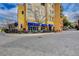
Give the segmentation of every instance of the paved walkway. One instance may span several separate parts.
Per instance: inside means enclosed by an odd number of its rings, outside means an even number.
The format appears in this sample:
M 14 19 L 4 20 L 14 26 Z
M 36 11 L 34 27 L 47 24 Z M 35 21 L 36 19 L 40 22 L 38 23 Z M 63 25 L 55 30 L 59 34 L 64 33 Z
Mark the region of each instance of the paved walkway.
M 23 34 L 25 35 L 22 34 L 23 36 L 19 36 L 20 34 L 19 35 L 17 34 L 18 35 L 15 34 L 11 35 L 13 34 L 9 35 L 11 34 L 7 35 L 2 35 L 1 33 L 0 38 L 0 55 L 5 56 L 79 56 L 79 31 L 65 31 L 67 32 L 63 31 L 65 32 L 53 33 L 44 33 L 44 35 L 40 35 L 32 34 L 31 36 L 27 36 L 27 34 Z
M 13 36 L 36 36 L 45 35 L 52 34 L 56 34 L 53 32 L 50 32 L 46 33 L 20 33 L 22 34 L 10 33 L 4 35 Z

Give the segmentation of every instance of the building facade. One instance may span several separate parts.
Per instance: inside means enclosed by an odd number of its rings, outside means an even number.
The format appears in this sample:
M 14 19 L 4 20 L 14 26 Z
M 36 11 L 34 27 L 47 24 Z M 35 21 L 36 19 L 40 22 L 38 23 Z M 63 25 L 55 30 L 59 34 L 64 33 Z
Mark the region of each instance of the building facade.
M 21 30 L 19 29 L 24 29 L 28 31 L 32 31 L 30 32 L 34 31 L 32 32 L 37 31 L 35 32 L 40 31 L 53 31 L 53 26 L 54 28 L 54 30 L 57 31 L 61 29 L 60 26 L 61 21 L 62 23 L 60 16 L 60 4 L 54 3 L 56 4 L 52 3 L 29 3 L 25 4 L 18 4 L 18 29 Z

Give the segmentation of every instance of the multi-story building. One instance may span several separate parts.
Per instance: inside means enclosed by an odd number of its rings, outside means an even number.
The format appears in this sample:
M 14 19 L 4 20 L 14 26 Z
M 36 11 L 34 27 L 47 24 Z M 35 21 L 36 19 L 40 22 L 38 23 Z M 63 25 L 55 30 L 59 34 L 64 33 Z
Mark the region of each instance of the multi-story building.
M 42 31 L 40 30 L 47 31 L 53 31 L 53 26 L 54 28 L 54 30 L 57 31 L 61 29 L 60 27 L 60 23 L 63 22 L 59 20 L 61 20 L 60 17 L 60 4 L 56 3 L 57 4 L 51 3 L 28 3 L 26 4 L 18 4 L 18 28 L 19 30 L 23 29 L 29 31 Z
M 58 32 L 61 31 L 62 31 L 63 25 L 63 18 L 61 16 L 61 4 L 59 3 L 55 3 L 54 6 L 54 14 L 55 12 L 54 18 L 54 22 L 53 20 L 54 24 L 54 31 Z

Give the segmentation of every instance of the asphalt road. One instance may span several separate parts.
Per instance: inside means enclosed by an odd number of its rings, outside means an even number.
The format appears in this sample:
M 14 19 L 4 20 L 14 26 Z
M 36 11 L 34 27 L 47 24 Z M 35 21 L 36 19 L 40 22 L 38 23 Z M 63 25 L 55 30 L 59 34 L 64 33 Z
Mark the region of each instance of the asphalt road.
M 53 33 L 43 35 L 39 35 L 37 34 L 33 36 L 34 35 L 28 36 L 19 36 L 15 35 L 17 36 L 13 35 L 15 36 L 11 35 L 5 35 L 5 33 L 0 33 L 0 56 L 79 56 L 79 31 L 65 31 L 67 32 Z

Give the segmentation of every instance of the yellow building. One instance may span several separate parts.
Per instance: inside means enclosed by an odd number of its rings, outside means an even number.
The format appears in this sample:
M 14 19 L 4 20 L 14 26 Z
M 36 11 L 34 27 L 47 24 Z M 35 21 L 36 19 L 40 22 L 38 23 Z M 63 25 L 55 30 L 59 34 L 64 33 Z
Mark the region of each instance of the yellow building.
M 28 30 L 28 27 L 27 21 L 26 17 L 27 19 L 26 14 L 26 4 L 18 4 L 18 28 L 19 32 L 21 30 Z
M 21 30 L 21 28 L 25 28 L 26 30 L 30 30 L 28 29 L 29 27 L 28 22 L 37 23 L 43 24 L 47 24 L 45 27 L 46 31 L 47 29 L 48 31 L 50 26 L 48 26 L 49 24 L 54 25 L 54 30 L 56 31 L 60 31 L 62 27 L 61 28 L 62 21 L 60 17 L 60 11 L 61 13 L 60 8 L 60 4 L 58 3 L 51 3 L 53 4 L 49 3 L 28 3 L 26 4 L 18 4 L 18 29 Z M 38 28 L 40 26 L 33 26 L 33 28 L 36 27 Z M 50 30 L 53 30 L 53 26 L 51 26 L 52 29 Z M 44 29 L 44 28 L 43 27 L 43 29 Z
M 47 5 L 46 3 L 47 11 L 47 17 L 46 24 L 50 24 L 54 25 L 54 21 L 53 23 L 54 18 L 53 17 L 55 16 L 54 9 L 53 7 L 54 3 L 50 4 L 52 3 L 48 3 Z M 53 25 L 51 28 L 52 32 L 53 30 Z M 49 26 L 48 29 L 49 31 Z
M 60 3 L 55 3 L 54 6 L 54 14 L 55 12 L 54 21 L 54 31 L 55 31 L 57 32 L 62 31 L 62 27 L 63 25 L 62 20 L 63 20 L 60 16 L 61 12 L 60 9 L 61 11 L 60 5 L 61 7 Z

